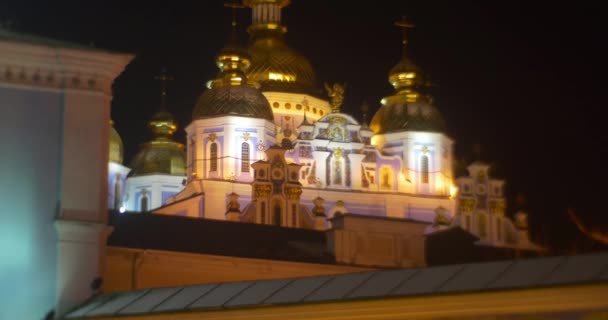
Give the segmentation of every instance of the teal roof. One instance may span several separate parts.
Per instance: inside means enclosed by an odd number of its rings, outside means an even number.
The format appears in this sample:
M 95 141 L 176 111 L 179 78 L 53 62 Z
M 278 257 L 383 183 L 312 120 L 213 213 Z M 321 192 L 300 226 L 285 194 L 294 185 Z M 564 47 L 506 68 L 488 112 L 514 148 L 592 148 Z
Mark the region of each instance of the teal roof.
M 155 314 L 163 312 L 184 312 L 249 307 L 270 307 L 277 305 L 297 304 L 315 302 L 345 301 L 357 299 L 378 299 L 396 297 L 454 293 L 463 293 L 496 290 L 522 289 L 592 283 L 608 282 L 608 252 L 571 256 L 545 257 L 541 258 L 440 266 L 424 268 L 387 270 L 301 278 L 222 283 L 136 290 L 99 295 L 77 308 L 67 315 L 66 319 L 83 319 L 95 317 L 136 315 L 141 314 Z

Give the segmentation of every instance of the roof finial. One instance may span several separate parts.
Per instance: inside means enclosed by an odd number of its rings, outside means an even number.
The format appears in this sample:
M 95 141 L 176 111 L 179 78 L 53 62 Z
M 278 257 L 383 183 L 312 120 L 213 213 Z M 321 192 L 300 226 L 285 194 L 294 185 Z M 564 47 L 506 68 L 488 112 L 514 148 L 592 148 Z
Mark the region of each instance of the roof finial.
M 238 44 L 237 23 L 237 9 L 241 9 L 245 7 L 244 6 L 239 0 L 229 0 L 224 3 L 224 7 L 231 8 L 232 14 L 231 27 L 232 25 L 230 44 L 232 45 L 236 45 Z
M 407 33 L 408 29 L 414 28 L 415 26 L 414 24 L 408 21 L 406 16 L 404 15 L 403 15 L 401 20 L 396 22 L 395 23 L 396 26 L 402 28 L 403 32 L 403 37 L 402 41 L 403 49 L 403 55 L 407 54 L 406 53 L 406 49 L 408 42 Z
M 160 81 L 161 83 L 161 110 L 165 111 L 166 109 L 166 105 L 167 85 L 167 81 L 175 80 L 173 78 L 173 77 L 167 75 L 166 67 L 163 66 L 161 73 L 159 76 L 155 76 L 155 79 Z
M 362 120 L 363 125 L 367 127 L 368 125 L 368 123 L 367 118 L 369 110 L 369 106 L 366 100 L 365 99 L 361 107 L 362 117 L 363 122 Z

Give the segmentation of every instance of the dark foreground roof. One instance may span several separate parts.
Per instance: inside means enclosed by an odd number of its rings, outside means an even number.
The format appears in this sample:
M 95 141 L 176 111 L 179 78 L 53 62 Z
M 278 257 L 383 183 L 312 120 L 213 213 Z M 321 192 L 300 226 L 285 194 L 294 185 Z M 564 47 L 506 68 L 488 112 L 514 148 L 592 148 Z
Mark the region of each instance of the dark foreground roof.
M 408 296 L 474 292 L 495 290 L 536 288 L 560 285 L 568 285 L 603 282 L 608 282 L 608 252 L 595 254 L 501 261 L 485 263 L 452 265 L 426 268 L 377 271 L 330 276 L 211 284 L 166 288 L 157 288 L 105 294 L 95 297 L 67 315 L 68 319 L 122 315 L 151 314 L 166 312 L 184 312 L 211 309 L 220 309 L 315 302 L 345 301 L 356 299 L 376 299 Z
M 146 213 L 142 214 L 120 214 L 111 210 L 109 222 L 115 228 L 107 241 L 110 246 L 171 251 L 241 257 L 319 263 L 334 263 L 335 259 L 327 251 L 325 232 L 246 223 L 193 218 Z

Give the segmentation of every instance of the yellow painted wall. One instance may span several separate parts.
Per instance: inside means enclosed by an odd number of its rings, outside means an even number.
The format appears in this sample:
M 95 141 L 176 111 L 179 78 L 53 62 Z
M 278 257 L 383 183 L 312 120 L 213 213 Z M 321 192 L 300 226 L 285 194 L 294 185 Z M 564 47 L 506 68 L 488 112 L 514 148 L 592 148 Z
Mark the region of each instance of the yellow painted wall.
M 106 265 L 104 277 L 104 288 L 105 292 L 128 290 L 138 288 L 165 287 L 195 284 L 299 277 L 368 271 L 374 269 L 348 266 L 293 262 L 260 259 L 240 258 L 224 256 L 185 253 L 153 250 L 133 249 L 118 247 L 108 247 L 106 251 Z

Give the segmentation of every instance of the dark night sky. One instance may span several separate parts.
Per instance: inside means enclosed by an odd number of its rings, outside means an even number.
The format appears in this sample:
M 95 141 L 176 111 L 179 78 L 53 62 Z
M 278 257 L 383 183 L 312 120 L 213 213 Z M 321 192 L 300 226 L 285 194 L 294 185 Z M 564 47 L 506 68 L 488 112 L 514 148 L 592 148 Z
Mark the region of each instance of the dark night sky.
M 410 54 L 437 85 L 434 90 L 435 102 L 447 121 L 450 135 L 455 141 L 456 158 L 464 162 L 481 159 L 494 164 L 498 176 L 506 178 L 511 212 L 516 209 L 515 194 L 522 193 L 526 200 L 524 206 L 529 212 L 535 238 L 554 243 L 566 243 L 577 237 L 564 212 L 569 205 L 590 223 L 608 225 L 607 213 L 601 204 L 608 185 L 605 150 L 608 140 L 600 110 L 606 106 L 604 92 L 607 51 L 603 48 L 607 30 L 599 2 L 565 2 L 561 6 L 555 1 L 388 1 L 295 0 L 284 12 L 284 22 L 288 27 L 287 41 L 311 60 L 320 81 L 349 82 L 344 111 L 355 115 L 363 100 L 369 101 L 374 112 L 378 107 L 380 98 L 393 92 L 386 79 L 388 71 L 399 59 L 401 32 L 392 25 L 404 13 L 418 25 L 410 34 Z M 191 110 L 205 83 L 217 74 L 213 58 L 228 37 L 230 13 L 219 1 L 150 1 L 127 5 L 122 1 L 61 1 L 4 0 L 0 4 L 0 21 L 12 21 L 15 30 L 136 54 L 135 58 L 115 83 L 112 116 L 125 143 L 127 160 L 136 152 L 138 144 L 150 138 L 145 122 L 159 106 L 159 84 L 153 78 L 164 65 L 175 79 L 169 86 L 169 106 L 183 127 L 189 123 Z M 238 14 L 241 23 L 250 24 L 247 10 Z M 176 138 L 183 141 L 183 130 Z M 243 31 L 242 42 L 248 38 Z

